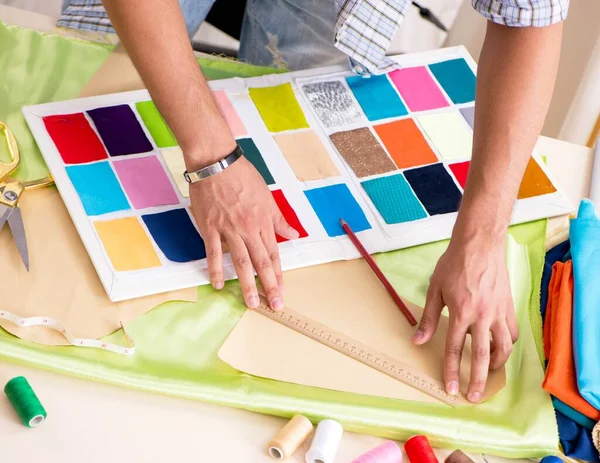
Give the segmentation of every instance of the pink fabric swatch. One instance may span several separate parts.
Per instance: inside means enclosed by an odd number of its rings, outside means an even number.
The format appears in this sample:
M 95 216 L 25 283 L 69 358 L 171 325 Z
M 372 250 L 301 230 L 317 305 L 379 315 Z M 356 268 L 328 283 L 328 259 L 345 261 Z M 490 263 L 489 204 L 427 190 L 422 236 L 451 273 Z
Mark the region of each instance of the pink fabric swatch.
M 247 136 L 247 131 L 244 125 L 224 90 L 220 90 L 216 91 L 213 91 L 214 96 L 224 115 L 234 138 L 244 137 Z
M 442 92 L 429 73 L 426 67 L 415 67 L 395 70 L 389 73 L 389 76 L 411 111 L 422 111 L 446 107 L 449 105 Z
M 126 159 L 112 162 L 121 183 L 133 206 L 137 209 L 166 205 L 179 204 L 177 195 L 161 163 L 156 156 L 149 156 L 140 158 Z

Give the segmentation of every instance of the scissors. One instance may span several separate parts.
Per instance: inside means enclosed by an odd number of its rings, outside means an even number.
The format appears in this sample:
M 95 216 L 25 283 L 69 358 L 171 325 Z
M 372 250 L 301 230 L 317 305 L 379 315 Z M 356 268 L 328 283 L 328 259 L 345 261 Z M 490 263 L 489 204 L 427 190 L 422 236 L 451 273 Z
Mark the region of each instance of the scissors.
M 42 179 L 29 182 L 20 182 L 10 179 L 9 176 L 15 171 L 19 164 L 20 160 L 20 155 L 16 139 L 11 131 L 5 123 L 0 121 L 0 134 L 3 133 L 7 143 L 9 156 L 9 162 L 4 162 L 0 161 L 0 231 L 7 222 L 10 229 L 17 248 L 25 267 L 29 272 L 29 258 L 25 231 L 22 214 L 18 204 L 20 197 L 25 190 L 34 189 L 54 184 L 50 175 Z

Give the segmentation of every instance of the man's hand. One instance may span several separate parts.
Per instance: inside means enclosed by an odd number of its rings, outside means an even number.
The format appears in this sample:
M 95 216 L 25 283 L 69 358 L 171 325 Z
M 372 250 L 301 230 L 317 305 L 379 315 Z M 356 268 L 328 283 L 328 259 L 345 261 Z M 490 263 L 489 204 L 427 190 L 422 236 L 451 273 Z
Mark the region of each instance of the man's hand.
M 221 289 L 223 285 L 222 254 L 222 242 L 226 243 L 230 251 L 241 286 L 246 305 L 251 308 L 256 308 L 259 303 L 253 268 L 257 271 L 262 287 L 272 310 L 280 310 L 283 306 L 283 282 L 280 261 L 275 233 L 285 238 L 294 239 L 298 237 L 298 232 L 288 225 L 277 206 L 268 188 L 259 174 L 249 161 L 242 157 L 231 166 L 221 173 L 190 185 L 190 195 L 193 213 L 206 245 L 208 264 L 211 284 L 217 289 Z
M 504 259 L 504 244 L 492 244 L 484 238 L 469 239 L 454 237 L 445 253 L 441 257 L 431 278 L 424 313 L 413 339 L 416 344 L 422 344 L 428 341 L 436 331 L 442 310 L 446 305 L 449 310 L 449 330 L 447 334 L 444 365 L 444 375 L 447 392 L 454 395 L 459 392 L 460 364 L 467 333 L 472 335 L 472 353 L 471 374 L 467 397 L 472 402 L 479 402 L 485 388 L 489 368 L 496 369 L 502 367 L 508 359 L 518 335 L 518 327 L 515 315 L 507 270 Z

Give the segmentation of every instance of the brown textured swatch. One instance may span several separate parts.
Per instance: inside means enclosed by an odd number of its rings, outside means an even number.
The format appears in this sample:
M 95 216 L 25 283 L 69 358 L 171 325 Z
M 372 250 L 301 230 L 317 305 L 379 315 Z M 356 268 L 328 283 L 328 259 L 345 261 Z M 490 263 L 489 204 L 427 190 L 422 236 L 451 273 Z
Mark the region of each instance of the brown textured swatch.
M 361 178 L 384 173 L 396 170 L 396 167 L 368 128 L 360 128 L 348 131 L 334 133 L 330 137 L 337 149 L 355 173 L 357 177 Z

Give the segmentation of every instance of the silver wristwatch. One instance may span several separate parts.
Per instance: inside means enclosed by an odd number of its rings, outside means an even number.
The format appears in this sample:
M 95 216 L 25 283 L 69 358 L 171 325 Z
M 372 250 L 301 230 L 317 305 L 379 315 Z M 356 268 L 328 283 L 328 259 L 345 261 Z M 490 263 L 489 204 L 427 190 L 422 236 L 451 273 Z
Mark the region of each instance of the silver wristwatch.
M 234 151 L 224 158 L 212 164 L 198 170 L 192 172 L 184 171 L 184 177 L 187 182 L 191 184 L 197 182 L 221 172 L 231 165 L 241 157 L 244 155 L 242 148 L 238 144 Z

